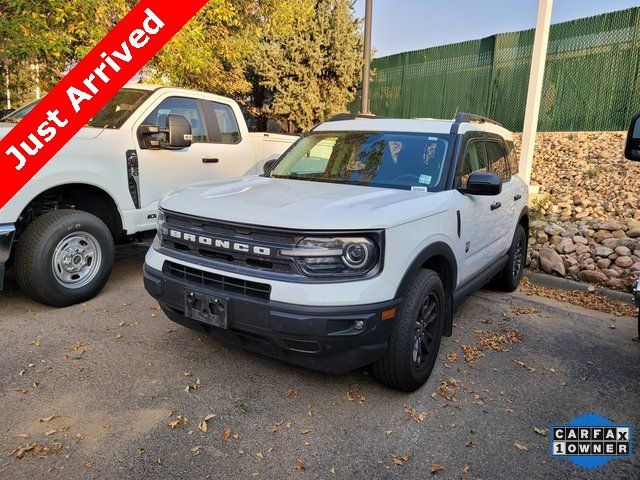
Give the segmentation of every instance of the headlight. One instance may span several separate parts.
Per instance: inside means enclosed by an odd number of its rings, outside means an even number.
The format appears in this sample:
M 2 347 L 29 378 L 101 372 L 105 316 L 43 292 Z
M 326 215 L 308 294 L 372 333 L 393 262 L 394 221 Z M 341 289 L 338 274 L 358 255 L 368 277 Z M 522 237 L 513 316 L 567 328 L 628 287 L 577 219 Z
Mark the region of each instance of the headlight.
M 363 276 L 378 266 L 380 258 L 380 248 L 375 241 L 367 237 L 336 237 L 332 238 L 308 237 L 300 241 L 293 249 L 280 251 L 281 255 L 293 257 L 295 261 L 305 275 L 316 277 L 321 276 L 347 276 L 352 277 Z
M 165 233 L 166 234 L 167 228 L 162 226 L 165 223 L 166 219 L 165 212 L 161 209 L 159 209 L 157 219 L 157 233 L 160 240 L 162 240 Z

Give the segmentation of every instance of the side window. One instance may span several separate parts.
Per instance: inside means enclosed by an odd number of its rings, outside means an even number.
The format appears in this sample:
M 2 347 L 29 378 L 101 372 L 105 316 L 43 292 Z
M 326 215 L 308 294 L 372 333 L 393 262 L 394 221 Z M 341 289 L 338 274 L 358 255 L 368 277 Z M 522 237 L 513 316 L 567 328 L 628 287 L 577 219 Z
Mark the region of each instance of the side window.
M 209 135 L 209 141 L 213 143 L 230 144 L 236 144 L 241 141 L 241 137 L 239 127 L 232 109 L 229 105 L 211 101 L 204 101 L 205 113 Z
M 459 183 L 459 187 L 466 188 L 469 176 L 475 172 L 488 172 L 488 166 L 483 141 L 471 141 L 467 146 L 464 159 Z
M 193 139 L 192 143 L 204 143 L 208 142 L 208 137 L 205 128 L 202 114 L 198 105 L 198 101 L 192 98 L 176 97 L 169 97 L 161 102 L 161 103 L 147 118 L 144 123 L 147 124 L 155 125 L 161 128 L 166 128 L 167 124 L 167 118 L 170 113 L 185 116 L 191 125 Z
M 510 171 L 512 175 L 518 174 L 519 170 L 519 159 L 512 140 L 507 142 L 508 156 L 508 162 L 510 167 Z
M 488 141 L 486 144 L 487 152 L 492 172 L 496 174 L 504 181 L 508 181 L 511 177 L 509 169 L 508 158 L 507 152 L 501 143 L 496 141 Z

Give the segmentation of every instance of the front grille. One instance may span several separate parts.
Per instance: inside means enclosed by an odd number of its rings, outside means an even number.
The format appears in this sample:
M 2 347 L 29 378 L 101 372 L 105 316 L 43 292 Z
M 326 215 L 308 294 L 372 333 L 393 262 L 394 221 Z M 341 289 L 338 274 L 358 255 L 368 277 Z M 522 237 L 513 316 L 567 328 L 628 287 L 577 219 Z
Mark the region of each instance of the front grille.
M 238 242 L 245 242 L 270 248 L 274 252 L 293 248 L 301 238 L 289 232 L 261 226 L 243 225 L 198 218 L 166 211 L 164 225 L 197 235 L 203 235 Z M 301 275 L 295 263 L 291 258 L 278 255 L 262 256 L 251 253 L 219 248 L 198 244 L 166 236 L 162 240 L 162 246 L 167 248 L 214 261 L 254 270 L 263 270 L 280 274 L 291 275 Z
M 271 286 L 267 284 L 239 279 L 219 274 L 208 272 L 171 262 L 165 262 L 163 269 L 164 273 L 175 278 L 182 279 L 195 284 L 231 293 L 237 293 L 258 298 L 269 300 L 271 291 Z

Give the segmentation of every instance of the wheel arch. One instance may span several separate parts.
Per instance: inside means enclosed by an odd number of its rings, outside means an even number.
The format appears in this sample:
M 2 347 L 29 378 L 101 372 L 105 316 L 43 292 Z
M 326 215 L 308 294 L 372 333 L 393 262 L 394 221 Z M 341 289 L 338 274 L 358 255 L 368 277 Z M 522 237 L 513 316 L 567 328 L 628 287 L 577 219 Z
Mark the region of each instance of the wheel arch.
M 455 255 L 450 246 L 443 242 L 435 242 L 424 248 L 415 258 L 405 273 L 396 292 L 396 298 L 403 296 L 407 290 L 416 273 L 422 269 L 430 269 L 436 271 L 442 280 L 447 300 L 444 334 L 446 336 L 450 336 L 452 332 L 453 314 L 453 294 L 457 286 L 458 272 L 458 267 Z
M 73 182 L 52 186 L 42 191 L 33 197 L 22 210 L 16 223 L 19 231 L 23 229 L 36 218 L 47 211 L 63 208 L 69 208 L 86 211 L 101 219 L 108 227 L 114 238 L 121 236 L 123 231 L 123 219 L 117 204 L 112 195 L 100 187 L 87 183 Z

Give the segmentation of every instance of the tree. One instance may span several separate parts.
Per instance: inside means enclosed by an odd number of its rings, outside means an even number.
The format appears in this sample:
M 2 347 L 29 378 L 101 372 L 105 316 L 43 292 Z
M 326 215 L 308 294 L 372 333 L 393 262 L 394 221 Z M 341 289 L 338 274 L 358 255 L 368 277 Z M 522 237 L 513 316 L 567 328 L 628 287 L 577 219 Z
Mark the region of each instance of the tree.
M 266 89 L 261 110 L 264 114 L 292 123 L 297 130 L 305 130 L 336 113 L 345 111 L 348 103 L 354 98 L 362 65 L 362 41 L 359 20 L 354 19 L 352 11 L 352 0 L 308 0 L 306 4 L 311 5 L 311 17 L 302 27 L 281 35 L 264 37 L 254 57 L 252 72 L 258 85 Z

